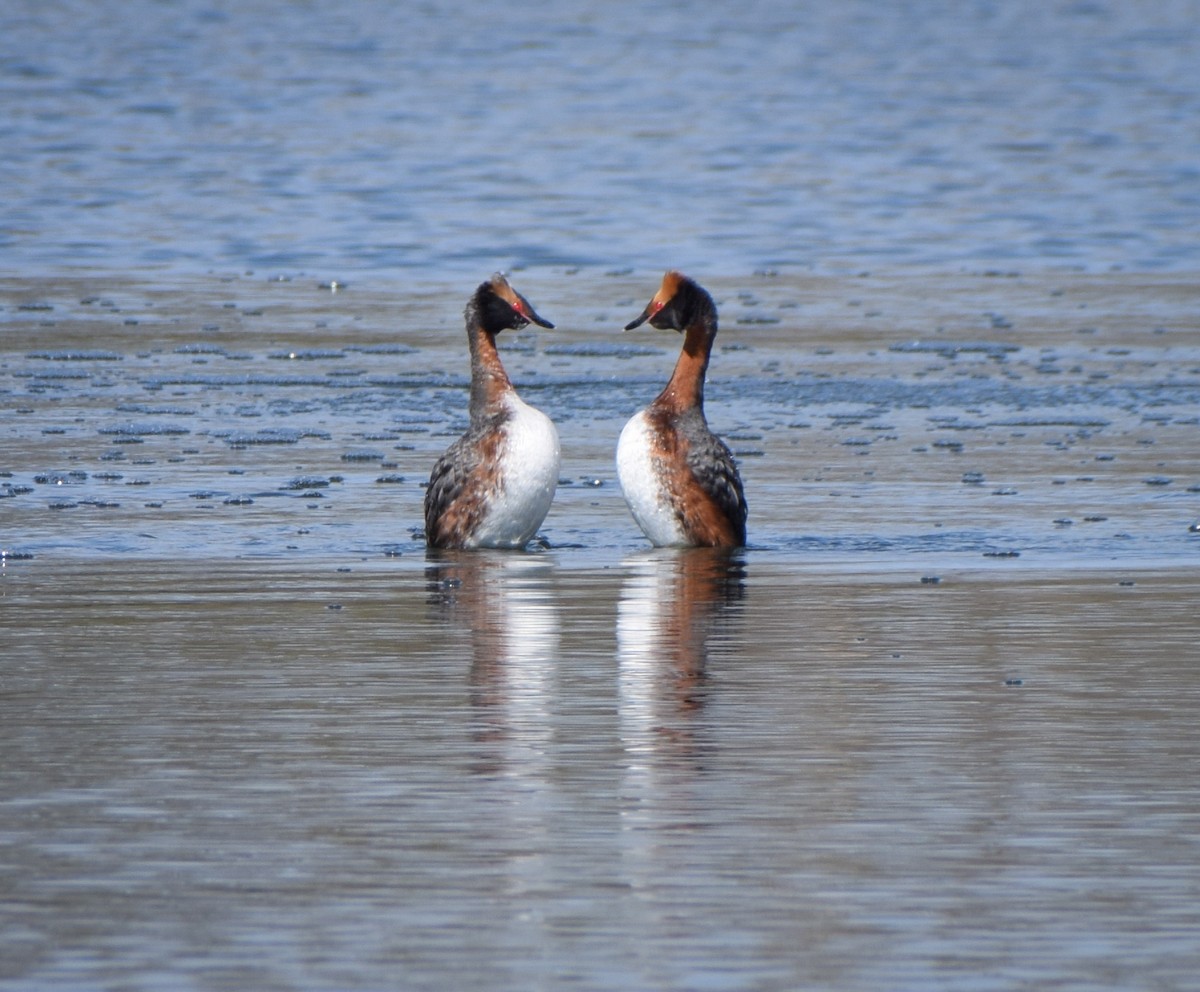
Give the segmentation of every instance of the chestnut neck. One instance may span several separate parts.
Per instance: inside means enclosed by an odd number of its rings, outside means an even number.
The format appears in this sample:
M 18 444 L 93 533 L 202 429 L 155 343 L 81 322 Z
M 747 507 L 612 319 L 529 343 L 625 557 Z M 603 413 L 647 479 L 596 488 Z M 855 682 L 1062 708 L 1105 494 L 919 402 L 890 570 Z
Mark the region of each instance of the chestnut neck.
M 705 308 L 696 313 L 685 328 L 683 345 L 671 377 L 666 386 L 655 401 L 655 405 L 679 413 L 692 409 L 703 409 L 705 379 L 713 343 L 717 330 L 716 314 Z
M 481 320 L 478 307 L 473 304 L 468 308 L 466 317 L 471 364 L 471 382 L 469 412 L 472 422 L 490 416 L 497 411 L 506 393 L 513 388 L 503 366 L 496 344 L 495 333 L 484 326 Z

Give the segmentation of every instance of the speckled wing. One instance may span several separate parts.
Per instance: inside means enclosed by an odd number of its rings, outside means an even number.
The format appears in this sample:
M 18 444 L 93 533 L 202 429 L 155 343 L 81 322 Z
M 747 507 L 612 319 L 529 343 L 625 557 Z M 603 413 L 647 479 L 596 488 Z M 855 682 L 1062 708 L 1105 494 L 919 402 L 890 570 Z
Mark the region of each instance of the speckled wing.
M 687 456 L 689 467 L 700 485 L 711 497 L 716 505 L 732 524 L 739 543 L 744 543 L 748 511 L 742 483 L 731 451 L 721 439 L 706 430 L 701 436 L 692 439 Z
M 469 481 L 483 469 L 483 455 L 474 432 L 469 432 L 454 443 L 434 465 L 424 500 L 425 528 L 427 543 L 435 547 L 451 547 L 460 545 L 463 539 L 471 534 L 479 524 L 485 509 L 481 500 L 463 498 L 473 489 Z

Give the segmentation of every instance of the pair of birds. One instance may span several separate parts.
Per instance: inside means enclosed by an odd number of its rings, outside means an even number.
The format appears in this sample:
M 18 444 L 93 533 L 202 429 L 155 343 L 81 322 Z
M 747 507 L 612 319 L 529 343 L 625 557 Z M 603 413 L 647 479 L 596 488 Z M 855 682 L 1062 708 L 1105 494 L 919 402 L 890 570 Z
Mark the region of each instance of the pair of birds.
M 557 431 L 548 417 L 521 400 L 504 370 L 496 345 L 496 334 L 532 324 L 553 328 L 500 273 L 480 285 L 464 310 L 471 360 L 470 428 L 434 465 L 424 501 L 427 546 L 444 549 L 523 548 L 541 525 L 551 505 L 558 480 L 560 453 Z M 703 407 L 704 380 L 718 324 L 716 307 L 710 295 L 694 281 L 676 271 L 668 271 L 647 307 L 624 328 L 628 331 L 648 321 L 653 327 L 683 332 L 685 341 L 670 381 L 654 401 L 626 423 L 617 446 L 617 468 L 622 490 L 635 521 L 655 546 L 739 547 L 745 544 L 747 508 L 742 484 L 730 449 L 708 429 Z

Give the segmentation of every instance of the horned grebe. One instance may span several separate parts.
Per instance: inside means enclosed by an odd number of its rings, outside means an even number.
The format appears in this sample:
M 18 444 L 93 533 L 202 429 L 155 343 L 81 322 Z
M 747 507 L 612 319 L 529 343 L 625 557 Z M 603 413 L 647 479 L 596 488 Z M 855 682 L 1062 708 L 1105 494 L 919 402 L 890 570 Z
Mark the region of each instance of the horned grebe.
M 729 448 L 709 430 L 703 410 L 704 380 L 718 326 L 716 307 L 710 295 L 694 281 L 676 271 L 667 271 L 659 289 L 640 316 L 625 326 L 628 331 L 648 320 L 652 327 L 684 332 L 682 350 L 669 382 L 656 399 L 626 423 L 617 448 L 617 470 L 624 496 L 638 525 L 655 546 L 692 546 L 739 547 L 745 544 L 747 509 L 742 483 Z
M 424 501 L 425 531 L 429 548 L 524 548 L 544 521 L 556 491 L 560 461 L 560 447 L 556 429 L 548 416 L 522 402 L 504 370 L 494 339 L 501 330 L 522 328 L 531 322 L 550 329 L 554 325 L 537 314 L 527 300 L 515 290 L 501 273 L 479 286 L 464 311 L 471 359 L 470 428 L 439 459 L 433 468 Z

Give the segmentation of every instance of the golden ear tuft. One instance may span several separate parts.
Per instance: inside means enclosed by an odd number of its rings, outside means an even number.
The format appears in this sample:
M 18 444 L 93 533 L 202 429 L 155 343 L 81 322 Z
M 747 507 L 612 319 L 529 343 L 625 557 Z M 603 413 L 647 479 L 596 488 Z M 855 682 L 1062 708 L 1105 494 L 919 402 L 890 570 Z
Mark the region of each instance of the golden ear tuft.
M 504 300 L 516 308 L 518 304 L 519 297 L 503 273 L 497 271 L 491 278 L 490 283 L 492 290 L 499 298 Z
M 668 301 L 675 296 L 686 277 L 680 272 L 676 270 L 668 270 L 664 276 L 657 297 L 664 302 Z

